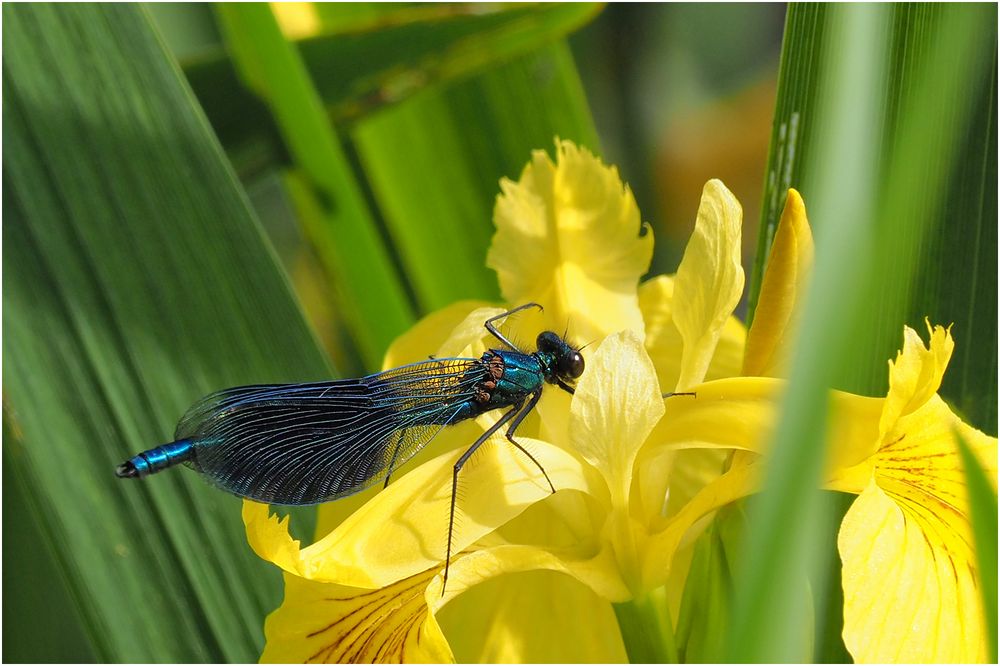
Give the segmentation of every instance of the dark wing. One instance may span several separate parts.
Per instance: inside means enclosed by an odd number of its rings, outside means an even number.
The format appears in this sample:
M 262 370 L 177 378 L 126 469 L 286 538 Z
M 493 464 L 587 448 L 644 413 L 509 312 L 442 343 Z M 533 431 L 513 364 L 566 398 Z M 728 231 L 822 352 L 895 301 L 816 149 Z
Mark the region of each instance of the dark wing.
M 196 446 L 191 465 L 221 487 L 243 497 L 275 504 L 315 504 L 352 494 L 379 482 L 426 444 L 444 427 L 469 416 L 476 385 L 485 375 L 484 365 L 478 359 L 442 359 L 422 362 L 357 379 L 301 384 L 248 386 L 224 390 L 203 398 L 184 415 L 177 427 L 176 439 L 192 439 Z

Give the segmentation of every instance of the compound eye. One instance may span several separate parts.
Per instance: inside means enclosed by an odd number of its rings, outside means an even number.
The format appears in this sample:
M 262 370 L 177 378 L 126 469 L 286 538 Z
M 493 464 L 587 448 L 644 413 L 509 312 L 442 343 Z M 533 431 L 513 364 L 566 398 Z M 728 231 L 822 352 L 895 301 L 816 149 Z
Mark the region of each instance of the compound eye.
M 582 355 L 577 351 L 573 351 L 563 357 L 560 366 L 561 374 L 570 378 L 575 379 L 579 378 L 584 373 L 585 364 Z

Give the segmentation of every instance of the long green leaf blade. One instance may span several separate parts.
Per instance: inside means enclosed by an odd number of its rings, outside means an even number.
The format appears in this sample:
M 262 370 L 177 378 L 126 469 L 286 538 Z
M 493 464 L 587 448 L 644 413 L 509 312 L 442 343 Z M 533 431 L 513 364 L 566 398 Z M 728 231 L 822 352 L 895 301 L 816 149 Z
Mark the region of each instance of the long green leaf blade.
M 885 85 L 879 93 L 883 128 L 872 148 L 877 164 L 881 233 L 892 234 L 890 249 L 872 277 L 872 306 L 863 316 L 864 335 L 855 337 L 858 361 L 842 387 L 869 395 L 883 395 L 887 387 L 884 362 L 896 352 L 903 323 L 922 330 L 925 316 L 940 324 L 953 324 L 956 351 L 940 393 L 955 403 L 974 425 L 996 433 L 997 239 L 996 9 L 995 5 L 893 4 L 885 27 L 887 44 Z M 822 76 L 820 57 L 827 47 L 832 6 L 792 4 L 789 10 L 756 259 L 750 289 L 751 318 L 767 255 L 788 187 L 799 188 L 810 208 L 815 180 L 811 175 L 829 158 L 821 152 L 821 131 L 816 121 L 829 81 Z M 966 38 L 945 44 L 943 26 L 950 20 L 963 20 L 973 27 Z M 966 50 L 973 69 L 963 68 L 960 61 Z M 910 227 L 924 229 L 919 236 L 908 231 Z M 850 54 L 854 44 L 837 47 Z
M 819 590 L 826 586 L 816 572 L 821 559 L 821 530 L 836 529 L 815 493 L 824 456 L 825 390 L 833 385 L 877 394 L 884 391 L 887 334 L 892 328 L 892 349 L 898 348 L 913 277 L 926 256 L 919 251 L 943 216 L 940 206 L 957 163 L 964 134 L 976 107 L 958 102 L 962 92 L 982 86 L 987 63 L 995 61 L 995 25 L 985 20 L 989 10 L 968 6 L 923 12 L 920 7 L 795 5 L 790 10 L 781 86 L 792 85 L 793 94 L 779 98 L 766 203 L 789 186 L 802 190 L 817 232 L 817 262 L 800 335 L 792 375 L 777 431 L 765 489 L 752 515 L 747 584 L 737 591 L 736 614 L 728 655 L 741 661 L 797 659 L 792 651 L 803 615 L 789 572 L 811 572 Z M 772 211 L 765 202 L 765 234 Z M 912 62 L 900 52 L 922 54 Z
M 432 88 L 457 83 L 556 42 L 595 16 L 601 5 L 575 3 L 527 6 L 421 5 L 417 7 L 371 4 L 349 13 L 345 5 L 315 6 L 320 23 L 320 34 L 294 42 L 336 127 L 343 128 Z M 185 72 L 222 141 L 242 171 L 260 168 L 262 162 L 280 163 L 286 160 L 277 128 L 258 99 L 240 83 L 231 60 L 220 51 L 185 62 Z
M 290 152 L 314 190 L 314 196 L 323 210 L 323 220 L 305 227 L 340 290 L 347 294 L 342 310 L 368 368 L 377 368 L 388 345 L 412 323 L 414 313 L 408 296 L 348 162 L 307 71 L 294 46 L 284 38 L 268 4 L 220 4 L 218 11 L 225 34 L 236 62 L 248 83 L 261 94 L 271 109 Z
M 989 633 L 991 661 L 996 661 L 998 652 L 998 608 L 997 589 L 998 547 L 998 498 L 986 473 L 966 440 L 956 430 L 955 435 L 962 460 L 968 489 L 971 520 L 979 574 L 979 586 L 982 597 L 985 616 L 985 624 Z
M 219 8 L 237 61 L 274 109 L 294 160 L 315 183 L 333 169 L 318 170 L 303 147 L 313 150 L 328 143 L 324 137 L 330 131 L 317 113 L 309 122 L 295 122 L 322 94 L 326 103 L 335 72 L 349 80 L 337 48 L 370 49 L 370 57 L 347 58 L 346 62 L 366 61 L 366 67 L 418 49 L 406 72 L 427 66 L 421 78 L 424 88 L 405 102 L 386 108 L 355 123 L 349 135 L 356 156 L 357 177 L 371 195 L 371 215 L 385 222 L 385 241 L 398 258 L 419 312 L 427 312 L 463 298 L 497 298 L 496 277 L 484 264 L 486 249 L 493 231 L 490 217 L 500 175 L 516 176 L 533 149 L 549 147 L 557 134 L 597 149 L 597 137 L 577 72 L 565 43 L 556 43 L 455 84 L 457 76 L 443 76 L 440 84 L 426 86 L 442 70 L 481 71 L 489 60 L 511 51 L 511 44 L 498 52 L 489 46 L 500 32 L 519 35 L 515 51 L 592 13 L 594 8 L 512 10 L 473 21 L 469 16 L 393 26 L 403 8 L 373 9 L 389 29 L 330 37 L 326 58 L 316 59 L 312 39 L 302 43 L 303 63 L 312 52 L 314 60 L 330 65 L 316 69 L 315 91 L 306 95 L 301 86 L 291 91 L 288 81 L 307 78 L 303 67 L 292 67 L 289 57 L 263 54 L 273 48 L 284 52 L 293 48 L 282 41 L 272 23 L 266 34 L 248 20 L 260 13 L 241 6 Z M 321 218 L 300 177 L 290 181 L 301 221 L 322 254 L 330 254 L 327 265 L 334 274 L 349 275 L 340 257 L 324 249 L 336 245 L 352 245 L 351 256 L 373 274 L 371 261 L 357 243 L 345 243 L 343 224 Z M 352 290 L 351 301 L 380 307 L 382 289 L 366 284 Z M 405 39 L 400 49 L 387 48 L 386 35 L 409 31 L 422 37 L 412 45 Z M 479 38 L 468 43 L 456 39 L 476 25 Z M 366 280 L 339 279 L 347 289 Z M 338 24 L 323 25 L 331 34 L 341 28 Z M 456 60 L 456 48 L 467 56 Z
M 825 72 L 833 90 L 843 92 L 852 84 L 857 87 L 851 103 L 833 93 L 825 100 L 831 108 L 823 128 L 830 136 L 827 156 L 843 177 L 822 185 L 812 206 L 812 219 L 824 220 L 834 211 L 835 181 L 849 196 L 843 219 L 818 230 L 815 273 L 806 302 L 801 331 L 793 351 L 794 363 L 770 455 L 762 494 L 752 502 L 744 581 L 736 591 L 734 617 L 727 647 L 727 660 L 742 662 L 804 660 L 796 651 L 806 630 L 804 596 L 795 583 L 806 576 L 819 554 L 815 548 L 820 528 L 828 521 L 816 490 L 823 461 L 823 436 L 826 420 L 825 391 L 833 384 L 836 365 L 830 361 L 847 352 L 848 319 L 829 315 L 854 308 L 873 252 L 864 227 L 873 217 L 873 170 L 871 146 L 879 128 L 874 93 L 880 85 L 882 48 L 879 9 L 838 8 L 831 29 L 831 43 L 844 44 L 850 38 L 855 48 L 833 62 Z M 840 267 L 852 260 L 859 269 L 848 280 L 840 280 Z M 802 340 L 810 340 L 811 348 L 804 347 Z
M 3 10 L 4 266 L 4 363 L 5 466 L 11 464 L 39 510 L 101 660 L 143 662 L 255 661 L 262 643 L 260 619 L 277 603 L 279 579 L 246 547 L 237 502 L 186 471 L 175 471 L 140 483 L 114 479 L 114 466 L 128 455 L 170 439 L 176 419 L 193 400 L 214 389 L 245 383 L 319 379 L 329 371 L 223 154 L 178 71 L 137 5 L 4 5 Z

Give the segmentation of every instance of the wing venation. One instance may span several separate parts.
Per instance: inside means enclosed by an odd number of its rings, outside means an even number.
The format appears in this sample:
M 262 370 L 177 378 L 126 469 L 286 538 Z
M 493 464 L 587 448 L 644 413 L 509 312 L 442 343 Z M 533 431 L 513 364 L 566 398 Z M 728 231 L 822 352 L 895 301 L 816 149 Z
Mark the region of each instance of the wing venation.
M 477 384 L 486 376 L 483 364 L 477 359 L 441 359 L 417 363 L 363 378 L 303 384 L 249 386 L 230 389 L 207 396 L 188 411 L 177 426 L 176 439 L 190 438 L 196 443 L 192 466 L 228 491 L 259 501 L 280 504 L 308 504 L 324 502 L 358 492 L 381 480 L 422 448 L 444 427 L 468 415 L 468 408 Z

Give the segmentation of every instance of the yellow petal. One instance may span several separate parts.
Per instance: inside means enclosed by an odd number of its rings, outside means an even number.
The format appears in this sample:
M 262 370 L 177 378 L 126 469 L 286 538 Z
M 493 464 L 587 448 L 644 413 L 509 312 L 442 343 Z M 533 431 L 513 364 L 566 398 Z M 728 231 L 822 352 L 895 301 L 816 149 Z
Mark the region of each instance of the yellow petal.
M 986 637 L 974 570 L 968 561 L 958 557 L 932 540 L 915 520 L 873 482 L 856 500 L 844 518 L 837 542 L 843 563 L 844 613 L 844 642 L 856 662 L 922 663 L 982 662 L 986 660 Z
M 677 385 L 680 374 L 683 343 L 680 333 L 673 321 L 672 308 L 674 289 L 674 277 L 662 275 L 646 280 L 639 288 L 639 305 L 644 319 L 646 332 L 645 345 L 657 371 L 660 386 L 672 389 Z M 726 320 L 705 376 L 705 381 L 739 375 L 743 361 L 746 330 L 742 322 L 731 315 Z
M 537 570 L 546 570 L 567 574 L 594 590 L 600 598 L 614 602 L 626 601 L 630 597 L 627 589 L 613 574 L 615 562 L 614 555 L 610 547 L 588 557 L 582 557 L 578 549 L 548 549 L 536 545 L 502 544 L 465 552 L 452 563 L 445 596 L 441 597 L 440 578 L 435 579 L 438 583 L 428 588 L 428 601 L 435 610 L 446 604 L 482 582 L 503 574 Z
M 425 600 L 426 587 L 438 572 L 434 570 L 420 573 L 384 588 L 373 590 L 361 590 L 331 583 L 321 583 L 285 573 L 285 595 L 282 605 L 267 617 L 264 628 L 266 643 L 260 662 L 266 663 L 438 663 L 454 661 L 451 651 Z
M 798 192 L 790 188 L 768 258 L 752 325 L 748 335 L 742 375 L 755 376 L 786 376 L 787 353 L 794 336 L 813 261 L 814 246 L 804 204 Z
M 875 481 L 884 492 L 901 506 L 909 520 L 921 528 L 930 542 L 959 558 L 973 563 L 974 559 L 964 472 L 953 432 L 957 428 L 976 454 L 995 487 L 997 472 L 997 440 L 961 422 L 936 394 L 923 407 L 899 420 L 887 434 L 888 442 L 881 447 L 874 459 Z
M 670 577 L 675 555 L 685 540 L 686 534 L 690 539 L 689 530 L 705 516 L 719 507 L 758 491 L 762 463 L 758 459 L 750 463 L 733 468 L 707 485 L 670 519 L 665 528 L 650 536 L 646 543 L 643 566 L 643 579 L 647 588 L 654 588 L 666 583 Z
M 676 448 L 645 461 L 647 449 L 641 451 L 635 481 L 644 516 L 644 522 L 655 529 L 690 501 L 703 487 L 721 475 L 729 452 L 723 449 L 709 448 Z
M 607 550 L 588 560 L 578 559 L 574 548 L 564 553 L 551 552 L 543 548 L 520 545 L 499 545 L 464 554 L 453 562 L 446 595 L 440 598 L 440 586 L 428 586 L 426 600 L 435 612 L 443 606 L 442 617 L 450 635 L 471 630 L 463 619 L 473 617 L 472 631 L 479 627 L 493 634 L 486 645 L 480 645 L 484 659 L 503 661 L 519 659 L 527 662 L 545 661 L 546 647 L 539 642 L 546 638 L 555 645 L 548 646 L 549 654 L 580 655 L 582 660 L 621 661 L 623 648 L 614 639 L 618 624 L 608 613 L 607 600 L 624 601 L 628 593 L 619 581 L 608 584 L 606 573 L 614 563 L 613 555 Z M 550 571 L 552 575 L 530 577 L 533 598 L 525 601 L 522 608 L 511 607 L 508 615 L 499 617 L 483 599 L 497 600 L 490 592 L 496 590 L 496 586 L 486 588 L 486 595 L 481 593 L 483 583 L 499 578 L 504 589 L 518 590 L 509 586 L 514 577 L 505 575 L 535 571 Z M 568 633 L 559 632 L 556 625 L 561 621 L 571 622 L 571 608 L 590 616 L 587 620 L 567 629 Z M 477 647 L 464 638 L 458 638 L 459 656 L 470 660 Z M 547 603 L 558 603 L 560 607 L 551 614 L 545 613 L 538 596 L 548 596 Z M 586 592 L 564 578 L 566 574 L 589 586 L 596 594 Z M 577 606 L 560 595 L 567 592 L 581 603 Z M 579 631 L 587 632 L 577 645 L 573 637 Z M 546 589 L 560 591 L 559 596 L 545 594 Z M 579 652 L 589 653 L 589 657 L 583 659 Z M 508 644 L 493 643 L 505 638 Z M 528 634 L 527 623 L 535 625 Z
M 678 396 L 667 398 L 664 416 L 658 423 L 641 453 L 640 468 L 651 460 L 677 455 L 679 451 L 689 449 L 725 449 L 748 454 L 749 459 L 738 455 L 733 461 L 734 466 L 752 461 L 755 456 L 764 454 L 774 428 L 780 394 L 786 385 L 785 380 L 754 377 L 735 377 L 705 383 L 694 387 L 696 397 Z M 878 448 L 879 420 L 885 400 L 832 391 L 829 398 L 832 417 L 829 421 L 830 454 L 827 463 L 825 488 L 858 494 L 867 484 L 873 471 L 872 457 Z
M 758 377 L 735 377 L 708 382 L 692 387 L 697 396 L 676 396 L 666 399 L 664 416 L 657 424 L 641 454 L 642 461 L 666 455 L 679 449 L 699 448 L 734 449 L 759 454 L 764 454 L 774 427 L 780 396 L 787 383 L 781 379 Z M 871 398 L 833 390 L 829 396 L 831 413 L 837 416 L 829 420 L 831 452 L 826 475 L 845 484 L 854 481 L 839 476 L 847 468 L 869 458 L 877 450 L 879 421 L 885 399 Z M 859 492 L 869 480 L 867 476 L 854 492 Z M 846 487 L 834 487 L 839 490 L 852 490 Z
M 261 662 L 401 662 L 432 663 L 453 661 L 451 650 L 434 615 L 441 612 L 454 635 L 484 626 L 494 633 L 493 639 L 508 638 L 508 643 L 485 645 L 496 659 L 521 653 L 524 659 L 541 661 L 545 648 L 539 641 L 542 630 L 551 642 L 550 653 L 574 655 L 584 650 L 593 656 L 619 661 L 624 648 L 614 642 L 617 626 L 608 603 L 568 577 L 566 563 L 549 551 L 531 546 L 505 545 L 459 554 L 452 563 L 446 595 L 441 594 L 442 566 L 436 566 L 375 590 L 361 589 L 285 574 L 285 601 L 265 622 L 266 645 Z M 591 616 L 575 628 L 584 644 L 561 642 L 572 637 L 552 633 L 553 617 L 535 627 L 534 637 L 522 633 L 530 611 L 538 612 L 537 599 L 546 589 L 537 585 L 538 577 L 531 578 L 535 597 L 527 608 L 509 608 L 510 614 L 519 611 L 517 616 L 498 617 L 490 606 L 482 603 L 482 588 L 490 592 L 489 581 L 502 576 L 503 589 L 512 589 L 507 575 L 538 571 L 553 572 L 546 578 L 550 591 L 559 590 L 560 596 L 548 598 L 548 603 L 559 603 L 564 617 L 566 613 L 564 592 L 572 595 Z M 465 653 L 471 652 L 469 641 L 459 635 L 459 645 Z
M 564 447 L 570 446 L 569 425 L 570 407 L 572 403 L 572 396 L 564 391 L 560 390 L 548 390 L 543 393 L 536 410 L 539 417 L 539 438 Z M 585 362 L 589 363 L 590 347 L 584 353 Z
M 927 349 L 913 330 L 905 329 L 904 349 L 890 366 L 890 388 L 879 423 L 879 449 L 870 458 L 871 480 L 842 523 L 839 544 L 844 569 L 845 609 L 845 643 L 858 661 L 968 662 L 986 659 L 986 638 L 982 620 L 964 474 L 954 437 L 956 429 L 967 440 L 996 487 L 998 441 L 963 423 L 936 394 L 953 347 L 949 333 L 941 327 L 934 327 Z
M 672 450 L 651 459 L 643 460 L 646 450 L 644 448 L 637 463 L 636 479 L 633 484 L 633 503 L 637 494 L 642 508 L 643 516 L 642 521 L 647 527 L 648 532 L 661 532 L 680 511 L 707 486 L 720 477 L 729 452 L 721 449 L 686 449 Z M 695 535 L 708 524 L 708 519 L 698 522 L 679 546 L 672 563 L 668 563 L 670 570 L 669 576 L 664 585 L 672 617 L 677 619 L 684 586 L 693 556 Z
M 275 564 L 286 571 L 297 573 L 301 571 L 300 542 L 291 538 L 289 531 L 290 516 L 280 517 L 271 513 L 268 505 L 244 499 L 242 505 L 242 517 L 245 527 L 249 545 L 259 557 Z
M 681 391 L 704 380 L 722 330 L 743 293 L 744 273 L 740 262 L 742 215 L 741 207 L 730 191 L 719 180 L 711 180 L 705 185 L 694 230 L 689 241 L 675 279 L 673 319 L 683 341 L 683 347 L 680 376 L 675 390 Z
M 574 551 L 573 559 L 585 559 L 600 549 L 600 533 L 594 526 L 602 524 L 606 513 L 605 507 L 598 507 L 596 499 L 577 492 L 558 493 L 542 502 L 536 503 L 498 529 L 493 536 L 500 543 L 538 545 L 552 551 L 558 550 L 563 553 Z M 604 485 L 600 479 L 596 479 L 596 486 Z M 603 504 L 608 504 L 605 496 Z
M 427 360 L 430 354 L 439 355 L 443 343 L 456 335 L 456 330 L 463 326 L 474 311 L 491 312 L 497 313 L 501 311 L 487 303 L 479 301 L 459 301 L 425 316 L 407 331 L 394 340 L 387 351 L 383 364 L 383 371 L 411 363 Z M 478 332 L 485 334 L 483 326 L 485 317 L 478 322 Z
M 435 613 L 444 606 L 441 614 L 451 635 L 466 629 L 460 622 L 471 611 L 479 622 L 472 627 L 490 625 L 500 619 L 491 613 L 485 618 L 490 609 L 477 602 L 484 598 L 479 589 L 483 583 L 497 579 L 506 587 L 514 577 L 506 574 L 543 571 L 552 574 L 542 578 L 559 590 L 571 590 L 571 594 L 597 613 L 575 630 L 594 631 L 586 640 L 590 644 L 601 643 L 589 659 L 605 656 L 611 661 L 619 661 L 620 648 L 608 639 L 618 623 L 608 616 L 607 600 L 622 601 L 628 592 L 617 582 L 607 586 L 606 574 L 614 560 L 608 551 L 589 560 L 576 559 L 578 553 L 571 549 L 564 553 L 551 552 L 541 547 L 518 545 L 498 545 L 466 553 L 453 562 L 445 596 L 440 598 L 440 587 L 432 584 L 427 590 L 427 602 Z M 514 652 L 523 652 L 525 662 L 541 661 L 543 648 L 536 643 L 538 639 L 545 636 L 556 644 L 572 637 L 555 631 L 556 620 L 553 615 L 538 621 L 539 608 L 520 608 L 515 627 L 523 628 L 526 621 L 534 617 L 538 626 L 534 629 L 545 631 L 542 635 L 527 636 L 507 631 L 502 623 L 489 628 L 504 634 L 516 644 L 481 646 L 482 650 L 493 650 L 491 657 L 501 662 L 515 656 Z M 568 574 L 597 593 L 590 595 L 568 581 L 553 583 L 553 575 L 564 577 Z M 560 604 L 559 615 L 571 615 L 565 598 L 552 597 L 547 602 Z M 466 641 L 460 640 L 460 657 L 468 659 L 472 650 Z M 557 650 L 576 652 L 581 646 L 558 645 Z M 531 606 L 541 602 L 536 598 L 546 590 L 537 586 Z M 462 603 L 467 596 L 470 603 Z M 454 603 L 455 609 L 446 608 Z
M 682 448 L 713 448 L 738 449 L 761 453 L 773 428 L 778 399 L 786 384 L 783 380 L 752 377 L 733 377 L 704 383 L 693 387 L 696 396 L 674 396 L 665 400 L 665 415 L 657 425 L 643 454 L 644 459 Z
M 593 466 L 601 471 L 611 492 L 612 504 L 619 507 L 627 506 L 634 462 L 637 452 L 663 413 L 663 404 L 653 365 L 635 332 L 626 330 L 608 337 L 587 360 L 588 368 L 578 383 L 572 403 L 569 428 L 576 450 Z
M 536 151 L 517 183 L 503 179 L 494 214 L 497 231 L 487 256 L 487 265 L 496 270 L 505 301 L 517 305 L 531 300 L 545 305 L 547 328 L 561 332 L 568 324 L 573 335 L 586 342 L 626 328 L 642 332 L 642 321 L 635 294 L 639 278 L 649 267 L 653 244 L 652 234 L 642 225 L 632 192 L 622 183 L 616 168 L 605 166 L 588 151 L 566 141 L 557 141 L 555 165 L 544 151 Z
M 489 348 L 501 347 L 501 342 L 486 330 L 485 325 L 487 320 L 507 312 L 507 308 L 485 306 L 469 312 L 455 327 L 437 350 L 436 357 L 455 357 L 478 358 Z M 531 317 L 532 311 L 527 311 L 505 319 L 495 322 L 502 333 L 513 335 L 510 327 L 527 317 Z
M 584 585 L 564 574 L 551 571 L 533 571 L 505 575 L 473 587 L 443 608 L 437 618 L 458 661 L 466 663 L 627 663 L 627 658 L 611 604 Z
M 459 454 L 450 451 L 408 473 L 360 508 L 323 539 L 300 551 L 287 532 L 287 527 L 250 502 L 243 506 L 249 542 L 257 553 L 289 572 L 307 578 L 365 588 L 382 587 L 443 563 L 446 552 L 453 466 Z M 457 553 L 515 516 L 535 502 L 551 495 L 541 471 L 523 454 L 501 439 L 484 444 L 460 475 L 452 553 Z M 518 437 L 520 443 L 538 460 L 558 489 L 587 489 L 587 483 L 579 461 L 560 449 L 542 441 Z
M 895 362 L 890 361 L 889 393 L 882 419 L 882 428 L 883 436 L 899 418 L 914 411 L 924 404 L 937 392 L 954 348 L 954 343 L 949 331 L 940 326 L 932 326 L 927 322 L 930 338 L 929 346 L 925 347 L 917 332 L 908 327 L 904 327 L 904 345 Z
M 890 361 L 890 387 L 887 398 L 878 403 L 882 405 L 877 434 L 872 433 L 872 410 L 839 413 L 843 406 L 835 404 L 832 413 L 834 422 L 852 430 L 854 434 L 834 440 L 831 449 L 831 471 L 827 484 L 828 488 L 857 494 L 864 490 L 880 462 L 876 453 L 886 448 L 909 451 L 905 465 L 911 469 L 922 468 L 925 462 L 921 457 L 930 456 L 929 460 L 941 460 L 940 453 L 948 452 L 948 465 L 959 465 L 948 428 L 962 423 L 945 408 L 922 411 L 932 400 L 940 384 L 954 346 L 950 333 L 940 326 L 932 328 L 928 325 L 931 335 L 929 347 L 925 348 L 916 331 L 904 326 L 904 346 L 894 362 Z M 925 415 L 919 420 L 909 418 L 917 411 Z M 901 438 L 910 438 L 905 444 L 899 445 Z M 918 440 L 924 443 L 918 446 L 914 444 Z
M 879 398 L 864 397 L 833 390 L 829 407 L 829 422 L 831 429 L 828 444 L 826 480 L 825 488 L 858 494 L 867 486 L 873 472 L 873 457 L 879 446 L 879 424 L 886 400 Z
M 494 553 L 502 551 L 497 546 L 517 547 L 526 546 L 540 552 L 531 556 L 535 561 L 534 568 L 550 569 L 567 573 L 592 589 L 600 597 L 606 600 L 623 601 L 631 596 L 621 570 L 613 545 L 609 540 L 606 528 L 610 512 L 610 502 L 607 489 L 598 472 L 589 466 L 584 469 L 595 477 L 590 489 L 602 491 L 597 496 L 580 492 L 560 492 L 542 502 L 536 503 L 493 533 L 477 542 L 476 547 L 491 546 Z

